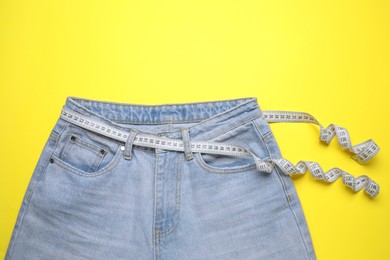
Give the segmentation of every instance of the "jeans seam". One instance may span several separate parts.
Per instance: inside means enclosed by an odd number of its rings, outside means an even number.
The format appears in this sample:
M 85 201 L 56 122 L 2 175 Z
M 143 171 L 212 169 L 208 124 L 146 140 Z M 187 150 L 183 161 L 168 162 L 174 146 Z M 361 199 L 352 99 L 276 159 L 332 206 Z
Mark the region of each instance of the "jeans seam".
M 162 237 L 165 237 L 172 233 L 176 228 L 178 224 L 178 222 L 180 218 L 180 207 L 181 185 L 181 172 L 183 167 L 181 163 L 182 162 L 183 162 L 184 157 L 180 156 L 181 159 L 178 160 L 178 165 L 180 166 L 177 171 L 176 176 L 178 176 L 178 179 L 176 185 L 176 190 L 177 188 L 176 195 L 176 203 L 174 223 L 175 223 L 169 230 L 161 232 L 160 230 L 159 232 L 159 236 L 162 235 Z
M 154 177 L 154 201 L 153 220 L 153 230 L 152 234 L 153 238 L 153 246 L 154 258 L 155 260 L 159 260 L 159 240 L 158 242 L 159 236 L 159 232 L 156 228 L 157 212 L 157 176 L 158 170 L 157 166 L 158 164 L 158 160 L 159 154 L 155 154 L 155 158 Z
M 13 242 L 12 247 L 9 253 L 9 257 L 10 259 L 14 251 L 14 247 L 17 240 L 16 240 L 19 233 L 22 227 L 27 213 L 28 207 L 30 205 L 29 201 L 32 196 L 34 192 L 35 188 L 45 173 L 45 171 L 49 162 L 46 162 L 46 164 L 43 170 L 36 183 L 32 188 L 30 193 L 25 200 L 22 201 L 22 207 L 24 202 L 25 204 L 25 209 L 20 219 L 20 222 L 14 224 L 19 224 L 19 228 L 18 228 L 17 232 L 13 238 L 13 239 L 14 240 L 9 242 Z M 62 129 L 60 133 L 55 133 L 57 132 L 52 131 L 48 139 L 52 139 L 52 134 L 54 133 L 55 138 L 52 140 L 56 143 L 49 157 L 47 158 L 50 158 L 53 154 L 58 144 L 58 141 L 60 137 L 66 128 L 67 124 L 69 124 L 70 123 L 66 123 L 64 127 Z M 12 239 L 12 237 L 11 236 L 11 241 Z
M 263 141 L 264 145 L 267 150 L 268 155 L 266 159 L 272 158 L 270 149 L 269 148 L 267 143 L 269 139 L 265 140 L 265 135 L 266 137 L 269 133 L 273 133 L 270 131 L 263 135 L 262 133 L 255 122 L 254 123 L 254 119 L 258 118 L 258 117 L 251 119 L 251 122 L 255 129 L 258 133 L 260 137 Z
M 28 203 L 35 189 L 35 188 L 45 174 L 46 169 L 49 163 L 48 161 L 47 161 L 45 166 L 35 185 L 32 188 L 32 190 L 27 198 L 26 197 L 26 202 Z M 51 153 L 49 157 L 47 158 L 51 158 L 55 151 L 58 145 L 58 141 L 60 137 L 63 133 L 65 131 L 66 127 L 69 123 L 66 123 L 66 124 L 63 128 L 59 134 L 55 134 L 56 136 L 55 140 L 54 138 L 55 144 Z M 52 137 L 49 137 L 49 141 L 51 138 Z
M 290 210 L 293 215 L 295 223 L 299 231 L 300 236 L 308 257 L 308 259 L 310 259 L 310 255 L 304 238 L 295 213 L 292 207 L 291 202 L 288 198 L 290 198 L 289 192 L 288 194 L 284 181 L 281 178 L 280 173 L 276 166 L 274 166 L 275 172 L 279 181 L 279 182 L 282 187 L 285 197 L 286 201 L 288 204 Z M 262 134 L 256 123 L 252 121 L 252 123 L 255 127 L 262 138 L 264 142 L 266 148 L 268 152 L 270 158 L 273 159 L 273 156 L 269 148 L 269 144 L 268 141 L 274 139 L 274 136 L 272 130 L 268 131 L 264 134 Z
M 293 208 L 292 209 L 291 201 L 287 198 L 290 198 L 291 197 L 287 191 L 284 181 L 281 178 L 279 170 L 276 168 L 275 167 L 276 174 L 280 182 L 285 195 L 285 198 L 288 204 L 290 210 L 294 218 L 295 223 L 299 231 L 301 238 L 303 244 L 306 251 L 306 253 L 309 260 L 310 258 L 310 256 L 309 251 L 307 247 L 306 242 L 303 235 L 301 228 L 298 222 L 297 217 Z

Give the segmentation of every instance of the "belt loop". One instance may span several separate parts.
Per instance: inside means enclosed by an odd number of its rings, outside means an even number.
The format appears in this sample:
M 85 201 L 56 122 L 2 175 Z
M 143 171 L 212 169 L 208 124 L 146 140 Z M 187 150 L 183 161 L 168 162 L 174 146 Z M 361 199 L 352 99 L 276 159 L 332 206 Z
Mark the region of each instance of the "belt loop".
M 193 158 L 192 152 L 190 148 L 190 144 L 189 129 L 187 128 L 182 128 L 182 136 L 184 147 L 184 149 L 186 160 L 192 160 Z
M 125 144 L 125 148 L 123 154 L 124 158 L 128 160 L 131 160 L 132 156 L 132 150 L 133 142 L 135 137 L 138 132 L 138 130 L 136 129 L 131 129 L 131 130 Z

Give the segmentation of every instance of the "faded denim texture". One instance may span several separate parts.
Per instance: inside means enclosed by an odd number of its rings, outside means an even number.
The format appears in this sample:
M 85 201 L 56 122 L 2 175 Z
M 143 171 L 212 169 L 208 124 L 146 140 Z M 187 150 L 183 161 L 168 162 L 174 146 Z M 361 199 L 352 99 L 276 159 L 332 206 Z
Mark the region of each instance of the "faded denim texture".
M 287 259 L 291 260 L 316 259 L 307 223 L 291 177 L 283 174 L 275 167 L 270 174 L 259 172 L 252 157 L 239 157 L 211 154 L 190 153 L 191 157 L 186 157 L 184 152 L 150 148 L 133 145 L 131 151 L 131 158 L 124 158 L 124 143 L 81 128 L 59 118 L 51 131 L 32 176 L 23 199 L 5 259 L 104 259 L 145 259 L 156 260 L 201 259 Z M 262 159 L 282 157 L 278 145 L 255 97 L 193 103 L 153 105 L 126 104 L 67 97 L 65 104 L 66 108 L 87 116 L 92 119 L 129 132 L 133 129 L 146 133 L 178 139 L 183 138 L 183 128 L 188 130 L 188 140 L 225 142 L 244 146 Z

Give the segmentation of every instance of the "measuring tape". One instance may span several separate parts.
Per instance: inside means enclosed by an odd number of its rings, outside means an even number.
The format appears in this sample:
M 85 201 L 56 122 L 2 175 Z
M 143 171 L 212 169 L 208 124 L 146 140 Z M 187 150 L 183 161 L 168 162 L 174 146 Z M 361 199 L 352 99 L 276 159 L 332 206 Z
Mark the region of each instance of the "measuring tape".
M 70 110 L 63 109 L 60 117 L 69 122 L 91 131 L 95 132 L 119 141 L 126 142 L 130 132 L 123 131 L 103 123 L 92 120 L 85 116 Z M 194 152 L 218 154 L 236 156 L 247 156 L 251 154 L 244 147 L 225 143 L 204 141 L 190 141 L 191 149 Z M 174 139 L 141 133 L 137 133 L 132 144 L 136 145 L 153 148 L 165 149 L 184 152 L 184 142 L 180 139 Z
M 280 122 L 302 122 L 313 123 L 319 125 L 320 129 L 320 140 L 328 144 L 330 143 L 334 136 L 337 136 L 338 142 L 340 146 L 344 149 L 349 151 L 353 153 L 352 159 L 361 164 L 366 162 L 378 153 L 380 149 L 376 143 L 371 139 L 359 144 L 352 146 L 350 136 L 348 130 L 342 127 L 332 124 L 325 128 L 311 115 L 307 113 L 301 112 L 279 111 L 262 111 L 265 118 L 269 123 Z
M 314 178 L 328 182 L 333 182 L 341 177 L 344 184 L 356 192 L 364 188 L 364 191 L 373 198 L 379 193 L 379 185 L 365 175 L 360 176 L 356 178 L 350 174 L 338 168 L 333 168 L 325 173 L 317 163 L 306 161 L 299 161 L 296 166 L 286 159 L 269 159 L 263 160 L 258 157 L 252 152 L 242 146 L 219 142 L 203 141 L 190 141 L 191 152 L 195 152 L 236 156 L 252 156 L 256 164 L 256 168 L 262 172 L 270 173 L 276 165 L 285 175 L 303 174 L 308 170 Z M 314 117 L 309 114 L 301 112 L 277 111 L 263 111 L 264 116 L 268 122 L 306 122 L 318 124 L 321 130 L 320 139 L 328 144 L 336 134 L 338 138 L 341 146 L 349 150 L 355 154 L 354 159 L 360 163 L 365 162 L 371 158 L 379 151 L 379 147 L 371 140 L 365 142 L 354 146 L 351 145 L 349 134 L 346 129 L 338 126 L 332 125 L 325 129 L 322 126 Z M 104 123 L 96 121 L 86 116 L 65 108 L 63 108 L 60 117 L 66 121 L 88 130 L 92 131 L 116 140 L 126 143 L 130 133 Z M 180 139 L 174 139 L 141 133 L 137 133 L 133 141 L 134 145 L 160 149 L 164 149 L 184 152 L 184 142 Z

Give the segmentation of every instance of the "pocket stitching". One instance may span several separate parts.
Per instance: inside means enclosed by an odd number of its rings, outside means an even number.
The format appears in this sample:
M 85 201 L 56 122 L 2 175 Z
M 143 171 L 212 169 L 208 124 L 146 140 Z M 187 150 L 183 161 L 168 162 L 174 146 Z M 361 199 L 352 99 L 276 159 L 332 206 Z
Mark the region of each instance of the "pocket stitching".
M 76 137 L 76 140 L 72 141 L 71 139 L 67 141 L 69 142 L 67 143 L 71 142 L 73 144 L 78 145 L 78 146 L 89 150 L 93 152 L 95 152 L 99 154 L 100 150 L 104 148 L 86 141 L 82 139 L 74 134 L 70 135 Z
M 231 174 L 238 173 L 251 170 L 256 168 L 256 163 L 254 162 L 248 165 L 236 167 L 234 168 L 222 168 L 214 167 L 206 163 L 201 156 L 201 153 L 194 153 L 195 156 L 194 156 L 199 165 L 206 170 L 213 173 L 224 174 Z
M 81 148 L 86 149 L 94 153 L 94 154 L 97 158 L 91 162 L 91 163 L 88 169 L 91 169 L 93 173 L 95 171 L 96 171 L 104 158 L 105 154 L 103 156 L 100 152 L 103 148 L 100 147 L 87 142 L 77 137 L 76 141 L 68 141 L 72 143 L 72 145 L 76 145 Z M 68 151 L 68 153 L 70 149 L 69 147 Z
M 256 163 L 253 159 L 253 163 L 244 166 L 240 166 L 233 168 L 221 168 L 215 167 L 210 165 L 205 162 L 201 155 L 201 153 L 194 153 L 195 155 L 196 160 L 201 167 L 206 170 L 213 173 L 224 174 L 232 174 L 250 170 L 254 168 L 256 168 Z M 216 138 L 224 134 L 226 134 L 240 127 L 243 127 L 250 123 L 255 128 L 254 131 L 258 134 L 259 134 L 259 130 L 256 125 L 253 121 L 262 116 L 255 116 L 244 123 L 233 127 L 226 131 L 213 136 L 213 137 L 208 139 L 208 141 L 211 141 Z M 270 153 L 268 148 L 266 144 L 265 147 L 266 147 L 268 152 L 268 156 L 263 159 L 269 158 Z M 260 133 L 259 138 L 264 142 L 263 136 Z
M 120 146 L 119 146 L 113 158 L 112 159 L 106 166 L 99 170 L 95 172 L 88 172 L 81 170 L 66 162 L 54 155 L 51 156 L 56 164 L 60 167 L 73 173 L 84 177 L 94 177 L 105 174 L 106 173 L 111 170 L 119 162 L 121 151 Z
M 68 139 L 67 143 L 64 148 L 63 152 L 59 156 L 58 158 L 64 162 L 68 158 L 69 154 L 69 152 L 74 145 L 82 149 L 84 149 L 93 153 L 96 158 L 97 159 L 92 160 L 87 170 L 91 170 L 91 173 L 96 172 L 96 170 L 100 165 L 104 158 L 106 153 L 103 155 L 99 152 L 102 150 L 106 151 L 107 150 L 103 148 L 98 145 L 90 143 L 90 142 L 84 140 L 80 137 L 77 135 L 73 133 L 72 132 L 70 136 Z M 72 136 L 76 137 L 76 140 L 71 140 Z M 73 167 L 77 169 L 77 167 L 73 166 Z M 66 163 L 70 165 L 72 164 L 68 163 Z

